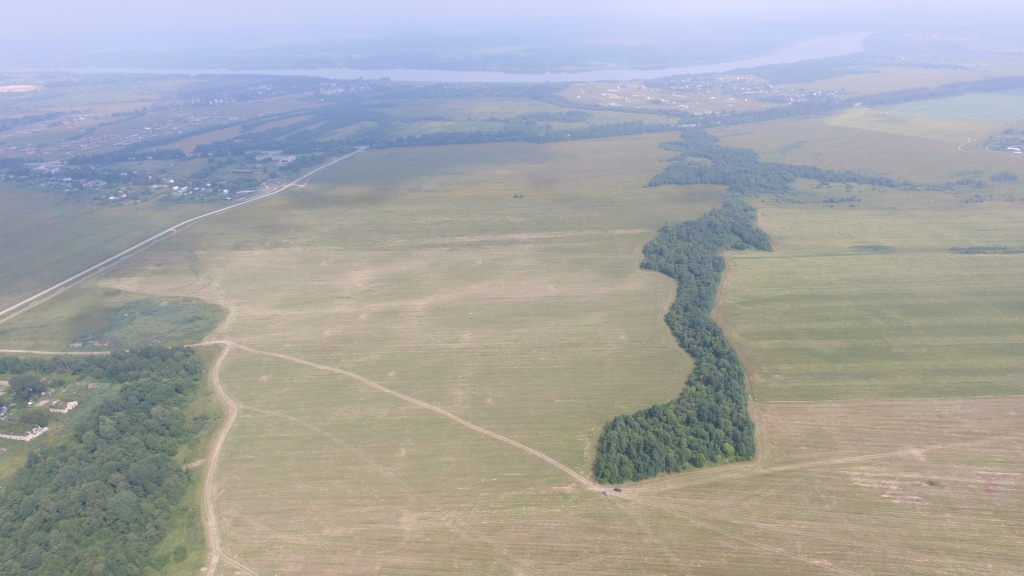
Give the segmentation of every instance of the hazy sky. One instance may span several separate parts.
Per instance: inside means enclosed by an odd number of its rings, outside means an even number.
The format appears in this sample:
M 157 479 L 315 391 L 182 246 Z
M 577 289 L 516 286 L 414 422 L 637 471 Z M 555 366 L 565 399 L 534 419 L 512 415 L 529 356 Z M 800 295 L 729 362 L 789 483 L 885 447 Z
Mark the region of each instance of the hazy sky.
M 634 3 L 617 0 L 512 0 L 497 2 L 482 0 L 363 0 L 357 1 L 289 0 L 0 0 L 0 31 L 5 39 L 32 39 L 55 42 L 71 38 L 113 39 L 155 32 L 168 35 L 219 34 L 233 37 L 246 32 L 255 36 L 271 33 L 320 36 L 331 32 L 344 35 L 414 30 L 437 31 L 480 30 L 507 27 L 523 33 L 535 28 L 554 29 L 561 25 L 573 27 L 602 24 L 611 28 L 618 23 L 665 28 L 666 23 L 675 22 L 690 26 L 706 21 L 734 18 L 775 20 L 820 18 L 881 25 L 895 18 L 904 23 L 916 15 L 926 21 L 942 16 L 965 21 L 999 19 L 1022 20 L 1024 6 L 1017 0 L 926 0 L 865 0 L 838 2 L 823 0 L 718 0 L 712 1 L 650 0 Z

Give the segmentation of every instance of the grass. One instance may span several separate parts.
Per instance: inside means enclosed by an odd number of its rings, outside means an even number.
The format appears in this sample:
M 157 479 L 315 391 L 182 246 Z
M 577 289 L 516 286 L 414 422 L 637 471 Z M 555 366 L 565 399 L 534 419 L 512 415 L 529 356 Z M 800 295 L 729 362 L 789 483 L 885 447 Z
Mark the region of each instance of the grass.
M 989 75 L 984 71 L 965 67 L 961 69 L 917 68 L 902 66 L 900 67 L 883 67 L 875 71 L 859 74 L 853 74 L 806 83 L 796 83 L 788 86 L 792 88 L 801 88 L 811 92 L 826 90 L 840 90 L 849 95 L 864 95 L 897 90 L 923 87 L 932 88 L 949 83 L 979 80 Z M 1007 76 L 1018 72 L 1014 70 L 1007 70 Z
M 136 243 L 189 217 L 210 210 L 199 204 L 176 205 L 152 203 L 110 208 L 92 208 L 83 203 L 75 202 L 56 194 L 19 189 L 7 183 L 0 183 L 0 201 L 5 207 L 0 213 L 0 242 L 5 248 L 0 254 L 0 306 L 6 307 L 73 275 Z
M 978 143 L 987 137 L 987 123 L 972 122 L 957 140 L 957 133 L 965 121 L 913 119 L 883 125 L 879 119 L 882 114 L 871 110 L 856 109 L 822 119 L 814 118 L 766 122 L 714 129 L 724 145 L 755 149 L 761 156 L 762 160 L 819 166 L 823 168 L 858 170 L 921 183 L 943 183 L 957 180 L 962 173 L 979 171 L 986 177 L 1002 171 L 1020 171 L 1019 158 L 1009 154 L 982 150 Z
M 1024 394 L 1024 361 L 1014 351 L 1024 344 L 1024 311 L 1018 289 L 1024 280 L 1024 262 L 1019 255 L 965 255 L 950 253 L 949 248 L 967 240 L 1020 241 L 1024 234 L 1018 203 L 1006 203 L 970 210 L 935 194 L 917 193 L 917 202 L 926 207 L 906 206 L 894 212 L 892 200 L 867 195 L 857 209 L 830 209 L 823 205 L 764 205 L 760 225 L 772 235 L 776 252 L 730 254 L 730 270 L 719 313 L 747 366 L 753 395 L 757 400 L 817 400 Z
M 957 97 L 899 104 L 890 108 L 891 112 L 901 115 L 1003 122 L 1024 119 L 1024 95 L 1016 91 L 972 94 Z
M 930 115 L 913 113 L 913 106 L 926 104 L 919 102 L 894 107 L 887 110 L 859 107 L 845 110 L 828 119 L 827 123 L 834 126 L 862 129 L 927 139 L 959 146 L 969 139 L 981 140 L 990 132 L 1002 125 L 989 118 L 968 118 L 956 116 L 929 117 Z
M 140 299 L 129 301 L 111 313 L 105 326 L 99 330 L 82 335 L 74 344 L 84 349 L 106 349 L 131 348 L 156 344 L 173 345 L 191 344 L 200 341 L 224 319 L 224 310 L 195 298 L 181 298 L 164 300 Z
M 162 302 L 198 299 L 214 306 L 223 306 L 223 297 L 219 294 L 195 257 L 188 252 L 171 250 L 164 252 L 149 251 L 133 256 L 130 262 L 116 266 L 99 277 L 60 294 L 28 313 L 17 315 L 0 325 L 0 349 L 67 350 L 72 343 L 80 342 L 84 336 L 106 330 L 114 317 L 125 313 L 119 310 L 133 302 L 144 300 Z M 138 331 L 139 326 L 126 326 L 128 341 L 149 340 L 160 336 L 146 335 Z M 175 245 L 174 239 L 169 239 L 166 244 Z M 203 334 L 197 334 L 196 339 L 201 338 Z

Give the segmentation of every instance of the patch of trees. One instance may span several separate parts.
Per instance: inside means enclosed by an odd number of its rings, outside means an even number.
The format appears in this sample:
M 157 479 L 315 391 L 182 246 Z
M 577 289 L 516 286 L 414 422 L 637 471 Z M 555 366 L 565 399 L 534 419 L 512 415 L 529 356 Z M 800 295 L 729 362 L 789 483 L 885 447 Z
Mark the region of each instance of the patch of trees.
M 947 189 L 951 189 L 955 186 L 973 187 L 979 189 L 987 187 L 987 183 L 983 179 L 979 178 L 962 177 L 952 181 L 947 181 L 945 188 Z
M 949 251 L 959 254 L 1024 254 L 1024 247 L 1016 248 L 1005 246 L 971 246 L 967 247 L 952 247 Z
M 104 357 L 35 359 L 1 358 L 2 371 L 21 370 L 31 366 L 66 373 L 98 371 L 123 384 L 101 395 L 92 406 L 76 410 L 69 434 L 55 444 L 32 450 L 24 467 L 9 480 L 0 495 L 0 572 L 14 576 L 32 574 L 86 575 L 91 574 L 143 574 L 188 557 L 188 551 L 182 547 L 170 554 L 156 554 L 190 481 L 173 456 L 205 427 L 206 419 L 187 417 L 187 406 L 195 397 L 202 375 L 202 364 L 194 352 L 186 348 L 146 348 Z
M 1018 175 L 1015 173 L 1007 171 L 1001 171 L 990 176 L 990 180 L 997 182 L 1012 182 L 1018 180 Z
M 310 117 L 287 125 L 260 130 L 253 130 L 251 121 L 248 125 L 250 129 L 234 138 L 196 146 L 193 154 L 218 157 L 235 156 L 243 156 L 248 152 L 268 150 L 283 150 L 283 153 L 291 155 L 315 153 L 326 154 L 340 154 L 351 150 L 351 144 L 348 140 L 328 139 L 331 132 L 363 121 L 381 121 L 387 118 L 380 113 L 354 103 L 345 102 L 321 107 L 310 111 L 305 111 Z
M 0 169 L 4 169 L 19 168 L 25 166 L 27 162 L 24 158 L 0 158 Z
M 154 144 L 153 140 L 144 142 L 145 146 L 137 145 L 128 146 L 121 150 L 98 155 L 85 156 L 79 155 L 68 159 L 67 164 L 74 166 L 95 167 L 118 162 L 132 161 L 141 159 L 166 160 L 179 160 L 184 159 L 188 156 L 180 149 L 167 149 L 143 150 Z M 174 138 L 166 137 L 159 138 L 163 144 L 174 142 L 184 137 L 177 134 Z
M 976 92 L 991 92 L 1024 88 L 1024 76 L 994 78 L 974 81 L 952 83 L 941 85 L 935 88 L 915 88 L 886 92 L 858 99 L 864 106 L 877 106 L 890 105 L 904 102 L 926 100 L 959 96 Z
M 994 149 L 996 150 L 1011 151 L 1010 147 L 1020 149 L 1024 144 L 1024 132 L 1018 133 L 1011 128 L 1006 130 L 1000 135 L 990 136 L 986 142 L 985 148 L 990 150 Z
M 190 131 L 147 138 L 123 147 L 119 150 L 107 153 L 88 155 L 77 155 L 68 159 L 66 163 L 71 164 L 97 166 L 119 162 L 141 160 L 150 157 L 164 159 L 178 159 L 186 156 L 183 151 L 176 149 L 165 149 L 149 150 L 157 147 L 175 143 L 181 140 L 240 124 L 241 120 L 203 127 Z
M 179 91 L 179 98 L 194 105 L 212 102 L 239 101 L 252 101 L 275 96 L 307 92 L 319 89 L 325 83 L 323 78 L 299 76 L 254 76 L 244 78 L 233 77 L 226 80 L 216 77 L 211 77 L 200 87 Z
M 684 129 L 681 140 L 663 144 L 664 148 L 680 152 L 669 167 L 648 184 L 715 184 L 728 186 L 729 192 L 722 206 L 697 219 L 661 228 L 657 237 L 644 247 L 642 268 L 659 271 L 678 281 L 677 296 L 664 320 L 683 349 L 694 359 L 694 366 L 678 399 L 628 415 L 618 416 L 605 426 L 599 439 L 593 473 L 600 482 L 615 483 L 641 480 L 666 472 L 675 472 L 712 463 L 749 459 L 754 456 L 754 426 L 747 411 L 744 370 L 735 351 L 711 316 L 720 279 L 726 264 L 721 252 L 727 249 L 772 249 L 768 235 L 756 227 L 756 210 L 740 198 L 761 193 L 789 194 L 794 178 L 813 178 L 825 183 L 854 182 L 886 186 L 900 185 L 891 179 L 810 167 L 761 162 L 754 151 L 720 146 L 717 138 L 697 128 Z
M 811 166 L 761 162 L 757 153 L 751 150 L 720 146 L 718 138 L 698 128 L 684 128 L 680 140 L 661 144 L 664 149 L 681 152 L 666 169 L 650 181 L 649 186 L 672 184 L 681 185 L 708 184 L 728 186 L 730 193 L 741 196 L 769 193 L 785 195 L 793 192 L 792 185 L 796 178 L 812 179 L 824 183 L 857 183 L 878 186 L 895 187 L 907 184 L 882 176 L 867 175 L 851 171 L 826 170 Z
M 821 94 L 784 105 L 765 109 L 737 112 L 733 111 L 709 114 L 699 117 L 697 124 L 704 127 L 730 125 L 767 121 L 802 116 L 815 116 L 826 115 L 841 109 L 849 107 L 851 104 L 833 94 Z
M 606 425 L 598 441 L 594 475 L 600 482 L 617 483 L 642 480 L 666 472 L 675 472 L 716 462 L 751 459 L 755 453 L 754 426 L 747 411 L 744 372 L 737 355 L 720 328 L 711 317 L 721 276 L 727 265 L 721 253 L 724 249 L 771 249 L 769 236 L 755 226 L 756 210 L 743 201 L 729 197 L 724 205 L 695 220 L 661 228 L 657 237 L 644 247 L 642 268 L 659 271 L 678 281 L 677 296 L 664 320 L 680 345 L 695 361 L 680 397 L 630 415 L 618 416 Z
M 591 125 L 570 129 L 555 129 L 550 124 L 509 126 L 504 129 L 494 130 L 439 132 L 413 136 L 400 137 L 378 145 L 379 147 L 460 144 L 470 144 L 507 141 L 522 141 L 536 143 L 546 143 L 630 135 L 674 130 L 675 126 L 668 124 L 650 124 L 640 121 L 623 122 L 599 125 Z
M 23 403 L 27 403 L 45 392 L 47 387 L 43 384 L 42 380 L 38 375 L 29 373 L 22 373 L 14 376 L 10 379 L 7 393 L 15 400 Z
M 540 101 L 557 104 L 564 99 L 557 94 L 572 84 L 565 82 L 531 83 L 485 83 L 455 82 L 457 83 L 438 83 L 398 90 L 388 96 L 394 99 L 417 98 L 427 98 L 480 97 L 513 98 L 526 97 Z
M 769 65 L 746 69 L 740 69 L 733 72 L 741 74 L 753 74 L 759 77 L 764 78 L 774 84 L 791 84 L 804 83 L 858 73 L 867 73 L 873 71 L 861 58 L 846 56 L 837 56 L 793 63 Z
M 520 114 L 513 119 L 524 122 L 555 122 L 576 123 L 585 121 L 593 116 L 593 114 L 582 110 L 572 110 L 561 112 L 539 112 Z
M 61 118 L 68 113 L 59 112 L 50 112 L 50 113 L 35 115 L 29 115 L 13 118 L 5 118 L 0 121 L 0 131 L 5 131 L 20 126 L 36 123 L 49 121 Z
M 30 373 L 49 374 L 57 376 L 80 377 L 118 383 L 122 383 L 141 378 L 167 378 L 178 375 L 185 365 L 185 374 L 196 375 L 201 371 L 201 365 L 190 349 L 178 347 L 150 347 L 127 351 L 116 351 L 106 355 L 35 357 L 0 356 L 0 374 L 9 374 L 13 375 Z M 188 358 L 192 359 L 185 363 Z
M 861 197 L 853 196 L 847 196 L 845 197 L 830 197 L 826 199 L 822 200 L 822 203 L 829 204 L 835 204 L 858 203 L 862 201 Z

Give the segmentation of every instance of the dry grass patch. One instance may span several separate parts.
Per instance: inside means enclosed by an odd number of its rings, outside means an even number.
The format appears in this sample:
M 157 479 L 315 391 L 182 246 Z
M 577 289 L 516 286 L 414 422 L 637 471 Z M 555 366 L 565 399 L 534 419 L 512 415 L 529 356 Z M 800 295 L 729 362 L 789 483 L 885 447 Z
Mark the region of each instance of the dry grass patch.
M 753 410 L 759 428 L 761 452 L 756 462 L 655 479 L 627 492 L 643 504 L 662 507 L 676 521 L 651 527 L 656 534 L 671 534 L 687 518 L 724 532 L 712 546 L 690 551 L 682 538 L 677 553 L 686 559 L 701 559 L 701 574 L 843 573 L 848 574 L 893 573 L 926 574 L 947 573 L 1014 574 L 1020 562 L 1020 534 L 1024 513 L 1015 503 L 1024 495 L 1020 418 L 1024 397 L 996 398 L 780 403 L 758 403 Z
M 919 116 L 901 112 L 899 107 L 889 110 L 882 110 L 871 108 L 858 107 L 845 110 L 831 117 L 826 121 L 828 125 L 861 129 L 922 138 L 959 146 L 968 143 L 968 139 L 976 141 L 984 139 L 992 130 L 1003 126 L 1002 122 L 948 118 L 936 118 Z

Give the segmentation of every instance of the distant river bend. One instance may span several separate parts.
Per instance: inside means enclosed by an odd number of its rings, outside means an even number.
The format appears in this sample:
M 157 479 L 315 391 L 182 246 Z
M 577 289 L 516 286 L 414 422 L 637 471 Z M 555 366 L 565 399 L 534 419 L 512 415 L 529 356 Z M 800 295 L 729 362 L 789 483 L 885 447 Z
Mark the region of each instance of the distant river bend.
M 106 68 L 88 67 L 60 68 L 51 71 L 74 73 L 175 74 L 199 75 L 208 74 L 229 74 L 311 76 L 342 80 L 387 78 L 394 81 L 427 82 L 507 83 L 612 81 L 621 80 L 645 80 L 683 74 L 719 73 L 737 69 L 796 62 L 844 55 L 863 51 L 863 41 L 870 33 L 855 33 L 818 38 L 798 43 L 771 54 L 726 62 L 662 69 L 630 69 L 575 72 L 529 73 L 525 74 L 501 72 L 412 69 L 358 69 L 336 68 L 298 69 L 243 69 Z

